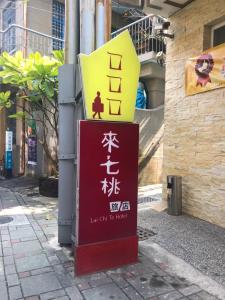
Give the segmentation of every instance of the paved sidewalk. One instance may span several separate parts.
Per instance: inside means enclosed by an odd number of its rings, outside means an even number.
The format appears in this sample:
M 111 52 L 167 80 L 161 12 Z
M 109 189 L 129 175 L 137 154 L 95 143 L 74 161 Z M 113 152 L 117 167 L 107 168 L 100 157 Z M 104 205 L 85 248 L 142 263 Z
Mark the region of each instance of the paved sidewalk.
M 153 185 L 148 185 L 140 187 L 139 186 L 138 193 L 138 203 L 146 203 L 151 202 L 160 201 L 162 197 L 162 184 L 151 184 Z
M 155 235 L 151 237 L 151 242 L 159 245 L 171 253 L 177 256 L 193 266 L 209 277 L 225 287 L 225 229 L 196 218 L 187 215 L 175 216 L 170 216 L 164 211 L 157 211 L 153 208 L 159 203 L 153 202 L 148 204 L 139 205 L 139 225 L 143 227 L 154 231 Z M 152 209 L 149 209 L 150 204 Z
M 5 187 L 0 189 L 0 216 L 8 216 L 14 219 L 9 223 L 0 225 L 1 238 L 0 257 L 0 300 L 24 299 L 29 300 L 46 300 L 50 299 L 67 300 L 104 300 L 108 299 L 123 300 L 127 299 L 134 300 L 146 299 L 150 300 L 201 299 L 220 299 L 207 292 L 208 288 L 202 288 L 201 281 L 197 286 L 195 278 L 187 280 L 184 276 L 170 271 L 166 263 L 158 259 L 150 259 L 148 253 L 148 244 L 140 243 L 141 250 L 138 263 L 121 268 L 80 277 L 74 277 L 73 268 L 73 259 L 70 254 L 70 249 L 60 247 L 57 243 L 57 200 L 38 196 L 32 186 L 25 187 L 19 186 L 20 194 L 14 185 L 13 192 Z M 222 295 L 223 291 L 219 294 L 220 287 L 215 284 L 215 294 Z M 26 197 L 26 193 L 34 196 Z M 162 257 L 167 258 L 166 253 Z

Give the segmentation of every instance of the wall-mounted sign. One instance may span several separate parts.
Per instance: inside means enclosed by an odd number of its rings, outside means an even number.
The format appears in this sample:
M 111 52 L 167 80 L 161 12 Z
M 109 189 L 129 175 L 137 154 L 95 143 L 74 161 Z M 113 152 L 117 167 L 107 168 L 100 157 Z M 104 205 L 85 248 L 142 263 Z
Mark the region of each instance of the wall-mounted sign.
M 134 118 L 135 105 L 140 68 L 140 64 L 132 41 L 128 31 L 125 31 L 89 55 L 80 54 L 80 63 L 82 76 L 85 110 L 87 119 L 115 121 L 123 121 L 132 122 Z
M 5 142 L 6 143 L 5 147 L 5 151 L 12 151 L 13 139 L 13 132 L 11 131 L 6 131 Z
M 29 136 L 28 139 L 28 165 L 37 165 L 37 136 L 33 135 L 35 136 Z
M 186 74 L 185 83 L 186 95 L 191 95 L 204 92 L 218 88 L 225 87 L 225 43 L 214 48 L 209 49 L 202 54 L 196 57 L 189 59 L 186 65 Z
M 27 132 L 28 136 L 35 135 L 36 135 L 36 130 L 37 132 L 36 127 L 36 120 L 32 118 L 28 120 L 27 121 Z
M 8 170 L 12 170 L 13 166 L 12 155 L 12 151 L 6 151 L 5 154 L 5 169 Z
M 79 155 L 78 168 L 79 172 L 78 187 L 77 214 L 76 266 L 76 274 L 82 274 L 110 267 L 114 267 L 136 261 L 137 257 L 137 238 L 136 234 L 137 226 L 137 197 L 138 175 L 138 146 L 139 128 L 138 124 L 109 122 L 98 122 L 80 121 L 79 135 L 80 139 L 78 150 Z
M 14 132 L 6 130 L 5 141 L 5 173 L 6 177 L 10 178 L 12 176 L 13 162 L 12 149 L 13 151 L 13 133 Z

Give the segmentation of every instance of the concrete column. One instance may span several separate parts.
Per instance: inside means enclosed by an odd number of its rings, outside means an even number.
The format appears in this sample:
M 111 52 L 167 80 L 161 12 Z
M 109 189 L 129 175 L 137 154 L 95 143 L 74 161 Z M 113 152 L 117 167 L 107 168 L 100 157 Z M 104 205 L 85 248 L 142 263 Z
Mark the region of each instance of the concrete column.
M 165 92 L 165 82 L 163 79 L 155 78 L 147 78 L 143 81 L 145 81 L 146 87 L 148 91 L 149 97 L 149 104 L 151 109 L 159 106 L 164 104 Z

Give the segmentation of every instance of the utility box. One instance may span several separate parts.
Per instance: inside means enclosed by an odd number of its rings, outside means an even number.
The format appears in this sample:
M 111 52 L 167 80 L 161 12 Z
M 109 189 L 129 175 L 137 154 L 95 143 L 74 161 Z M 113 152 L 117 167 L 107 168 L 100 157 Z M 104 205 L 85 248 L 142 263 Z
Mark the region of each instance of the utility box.
M 182 177 L 180 176 L 174 176 L 170 175 L 168 176 L 167 177 L 167 192 L 168 210 L 168 214 L 171 215 L 177 216 L 182 214 Z

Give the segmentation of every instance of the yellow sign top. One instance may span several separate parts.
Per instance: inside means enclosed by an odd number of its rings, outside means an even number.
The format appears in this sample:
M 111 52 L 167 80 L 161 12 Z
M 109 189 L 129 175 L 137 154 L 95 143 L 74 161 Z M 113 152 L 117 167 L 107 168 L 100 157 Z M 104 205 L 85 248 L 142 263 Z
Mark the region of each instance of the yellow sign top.
M 89 55 L 80 54 L 80 62 L 84 97 L 86 116 L 87 119 L 92 120 L 98 120 L 119 121 L 132 122 L 134 118 L 135 105 L 136 101 L 137 89 L 140 70 L 140 64 L 132 41 L 128 31 L 124 31 L 119 35 L 105 44 L 101 47 Z

